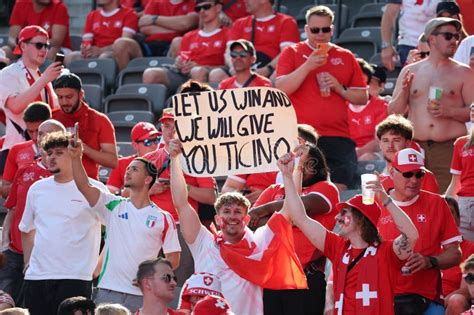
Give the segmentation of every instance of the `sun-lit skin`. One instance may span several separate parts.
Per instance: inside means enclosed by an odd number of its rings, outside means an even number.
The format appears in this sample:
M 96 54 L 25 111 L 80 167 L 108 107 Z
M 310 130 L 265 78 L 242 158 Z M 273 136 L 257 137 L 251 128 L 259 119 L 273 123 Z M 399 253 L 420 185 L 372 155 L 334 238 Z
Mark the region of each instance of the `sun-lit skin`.
M 390 174 L 393 180 L 394 186 L 393 194 L 396 200 L 401 201 L 407 201 L 411 200 L 416 197 L 419 193 L 421 188 L 423 177 L 417 178 L 415 175 L 409 178 L 405 178 L 402 173 L 394 168 L 390 168 Z
M 457 41 L 453 38 L 450 40 L 446 40 L 442 34 L 434 35 L 429 37 L 433 37 L 430 46 L 432 50 L 436 48 L 442 56 L 447 57 L 452 57 L 456 51 L 459 41 Z M 459 34 L 454 25 L 447 24 L 438 28 L 432 35 L 436 33 L 442 33 L 447 32 L 457 34 Z
M 390 131 L 382 135 L 379 141 L 379 145 L 381 149 L 383 155 L 386 161 L 391 162 L 394 157 L 395 153 L 399 151 L 408 147 L 411 141 L 406 139 L 402 135 L 393 133 L 394 132 Z
M 214 1 L 210 1 L 206 2 L 203 2 L 199 3 L 199 6 L 202 6 L 206 4 L 210 4 L 213 6 L 208 10 L 201 9 L 199 12 L 199 19 L 201 23 L 206 24 L 213 21 L 214 20 L 218 17 L 220 10 L 219 5 L 215 5 Z
M 330 17 L 324 16 L 312 15 L 309 19 L 307 24 L 304 29 L 307 36 L 309 42 L 312 47 L 317 47 L 318 44 L 330 42 L 333 34 L 333 27 L 332 22 Z M 331 27 L 331 31 L 328 33 L 323 33 L 320 29 L 320 33 L 314 34 L 309 30 L 314 27 L 322 28 L 327 27 Z
M 342 237 L 348 238 L 349 236 L 350 235 L 358 231 L 358 227 L 356 223 L 353 218 L 351 209 L 349 208 L 344 208 L 340 213 L 336 215 L 335 219 L 340 228 L 339 235 Z
M 27 66 L 32 68 L 36 68 L 42 65 L 46 58 L 48 51 L 45 47 L 38 49 L 35 47 L 34 43 L 41 43 L 45 44 L 49 43 L 48 39 L 44 36 L 38 35 L 24 42 L 20 43 L 20 45 L 22 52 L 22 58 Z
M 236 242 L 240 240 L 243 236 L 245 232 L 245 228 L 250 220 L 250 218 L 247 213 L 247 209 L 239 205 L 233 204 L 225 204 L 218 210 L 215 216 L 215 220 L 222 232 L 224 240 L 231 242 Z
M 62 147 L 58 147 L 50 149 L 46 150 L 47 156 L 47 161 L 48 169 L 51 173 L 56 174 L 58 174 L 69 168 L 70 168 L 71 161 L 68 154 L 67 149 L 68 148 Z
M 137 160 L 133 160 L 128 166 L 125 172 L 124 179 L 124 187 L 129 188 L 133 188 L 140 189 L 140 186 L 149 185 L 152 179 L 146 171 L 144 163 Z M 146 178 L 149 177 L 149 179 Z
M 37 143 L 38 135 L 38 130 L 39 126 L 44 122 L 41 121 L 37 121 L 39 122 L 25 122 L 26 128 L 26 130 L 30 138 L 35 144 Z
M 71 114 L 75 113 L 80 107 L 80 102 L 84 96 L 84 92 L 71 88 L 56 88 L 55 92 L 58 98 L 59 105 L 64 113 Z
M 174 298 L 176 285 L 177 285 L 176 281 L 173 279 L 168 283 L 161 278 L 167 274 L 174 276 L 174 272 L 168 265 L 164 264 L 156 264 L 155 267 L 155 272 L 153 276 L 142 280 L 148 285 L 150 289 L 152 294 L 158 299 L 159 299 L 171 302 Z
M 174 138 L 175 133 L 174 120 L 170 119 L 166 119 L 161 122 L 161 127 L 162 135 L 163 139 L 166 144 Z

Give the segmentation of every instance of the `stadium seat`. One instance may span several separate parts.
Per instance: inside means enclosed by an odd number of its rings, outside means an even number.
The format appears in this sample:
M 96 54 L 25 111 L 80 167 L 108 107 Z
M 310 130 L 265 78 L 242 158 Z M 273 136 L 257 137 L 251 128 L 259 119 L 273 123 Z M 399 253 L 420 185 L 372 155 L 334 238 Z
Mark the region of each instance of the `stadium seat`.
M 99 85 L 104 88 L 104 94 L 107 95 L 109 91 L 111 91 L 114 86 L 116 77 L 117 70 L 117 66 L 114 60 L 110 58 L 111 59 L 84 59 L 73 61 L 69 66 L 69 70 L 74 73 L 81 77 L 83 84 L 94 84 Z
M 152 112 L 140 111 L 128 111 L 118 111 L 107 113 L 108 118 L 109 118 L 114 126 L 116 138 L 117 142 L 125 142 L 130 141 L 130 136 L 131 130 L 135 124 L 142 121 L 147 122 L 154 123 L 155 117 Z
M 167 64 L 174 64 L 174 59 L 169 57 L 144 57 L 132 59 L 125 69 L 120 72 L 117 79 L 117 87 L 128 84 L 142 83 L 142 76 L 145 69 L 152 67 L 158 67 Z
M 395 64 L 395 69 L 392 71 L 391 72 L 386 70 L 387 78 L 397 78 L 402 68 L 400 61 L 398 60 Z M 375 54 L 377 55 L 372 56 L 372 58 L 368 61 L 371 63 L 381 66 L 383 66 L 381 59 L 381 54 L 379 53 Z
M 107 181 L 110 175 L 112 169 L 101 166 L 99 166 L 99 179 L 102 183 L 106 184 Z
M 82 35 L 70 35 L 71 45 L 71 49 L 74 51 L 79 51 L 82 41 Z
M 7 45 L 8 39 L 8 35 L 0 35 L 0 47 Z
M 93 108 L 101 112 L 103 112 L 103 93 L 102 89 L 99 85 L 87 84 L 83 84 L 83 89 L 85 93 L 85 99 L 87 103 L 88 104 Z
M 381 160 L 376 160 L 374 161 L 358 161 L 356 173 L 353 180 L 352 187 L 358 188 L 361 184 L 360 179 L 361 175 L 367 173 L 374 173 L 374 171 L 381 172 L 383 171 L 386 165 L 386 162 Z
M 148 96 L 152 103 L 152 112 L 157 116 L 161 116 L 162 111 L 166 106 L 166 101 L 167 89 L 165 85 L 159 84 L 145 84 L 142 83 L 138 84 L 129 84 L 120 86 L 117 90 L 115 94 L 136 94 L 142 96 Z
M 104 104 L 104 112 L 107 114 L 111 112 L 120 111 L 139 111 L 152 112 L 152 104 L 148 96 L 143 95 L 131 94 L 117 94 L 113 95 L 110 95 L 105 99 Z
M 348 200 L 358 194 L 361 194 L 361 190 L 359 189 L 353 189 L 349 190 L 342 191 L 339 193 L 340 201 L 340 202 L 344 202 Z
M 357 14 L 353 17 L 352 22 L 352 27 L 380 27 L 381 21 L 385 6 L 385 3 L 367 3 L 362 6 Z
M 376 54 L 379 48 L 380 36 L 380 28 L 376 27 L 361 27 L 359 28 L 349 28 L 343 31 L 339 38 L 333 42 L 337 43 L 336 44 L 350 50 L 359 57 L 369 61 L 371 57 Z
M 131 142 L 117 142 L 117 151 L 119 155 L 125 157 L 125 156 L 129 156 L 135 154 L 136 152 L 133 148 Z
M 381 96 L 390 95 L 392 95 L 395 87 L 396 81 L 398 79 L 394 78 L 388 78 L 386 82 L 384 87 L 384 91 L 382 91 Z

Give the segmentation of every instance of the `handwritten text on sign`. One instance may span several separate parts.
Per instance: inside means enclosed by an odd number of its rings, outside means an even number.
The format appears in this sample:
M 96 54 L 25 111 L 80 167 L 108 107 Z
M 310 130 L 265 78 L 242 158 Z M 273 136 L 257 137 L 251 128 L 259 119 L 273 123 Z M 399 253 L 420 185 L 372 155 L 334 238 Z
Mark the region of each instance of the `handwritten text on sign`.
M 231 174 L 241 174 L 259 172 L 277 171 L 277 161 L 279 157 L 292 149 L 296 142 L 297 136 L 297 126 L 295 113 L 287 95 L 276 88 L 248 88 L 179 94 L 172 97 L 172 104 L 176 120 L 176 133 L 183 146 L 182 164 L 185 172 L 194 176 L 223 176 Z

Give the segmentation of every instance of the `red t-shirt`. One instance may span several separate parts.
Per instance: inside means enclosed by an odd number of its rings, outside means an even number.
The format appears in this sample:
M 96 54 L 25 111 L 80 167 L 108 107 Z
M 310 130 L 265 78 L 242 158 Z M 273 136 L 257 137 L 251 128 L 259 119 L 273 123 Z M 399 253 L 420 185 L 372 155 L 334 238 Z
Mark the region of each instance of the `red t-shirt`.
M 272 87 L 272 83 L 271 80 L 265 77 L 258 74 L 256 74 L 255 78 L 251 81 L 248 87 Z M 240 88 L 243 86 L 236 82 L 236 76 L 232 76 L 232 77 L 226 79 L 220 82 L 218 89 L 229 89 Z
M 470 35 L 474 35 L 474 19 L 472 18 L 474 15 L 474 2 L 471 0 L 456 0 L 456 2 L 460 8 L 460 12 L 462 16 L 462 20 L 463 26 L 468 34 Z
M 115 130 L 109 118 L 105 115 L 89 107 L 86 103 L 82 102 L 78 111 L 72 114 L 64 113 L 60 108 L 53 111 L 52 118 L 61 122 L 66 128 L 73 127 L 76 122 L 79 122 L 79 137 L 83 142 L 93 149 L 100 151 L 100 144 L 111 144 L 116 145 L 115 134 Z M 83 164 L 88 176 L 94 179 L 98 179 L 98 171 L 99 165 L 84 153 L 83 158 Z
M 93 11 L 88 14 L 84 28 L 83 36 L 83 40 L 91 44 L 100 48 L 112 45 L 114 41 L 122 36 L 123 31 L 126 31 L 134 35 L 138 29 L 138 17 L 134 10 L 129 8 L 118 8 L 112 12 L 108 13 L 98 9 Z
M 22 28 L 31 25 L 38 25 L 44 28 L 48 32 L 50 39 L 52 36 L 52 29 L 53 25 L 62 25 L 67 27 L 66 35 L 62 44 L 61 47 L 71 48 L 69 32 L 69 16 L 67 8 L 61 1 L 54 1 L 40 12 L 34 12 L 32 0 L 17 0 L 13 9 L 10 19 L 10 26 L 18 25 Z
M 297 25 L 295 19 L 292 17 L 281 13 L 277 13 L 269 19 L 265 18 L 264 21 L 257 19 L 255 26 L 255 37 L 254 44 L 256 51 L 264 53 L 272 59 L 276 57 L 281 51 L 282 45 L 285 45 L 295 43 L 299 41 L 300 37 Z M 246 16 L 233 22 L 229 36 L 229 40 L 233 41 L 239 39 L 245 39 L 250 41 L 252 36 L 252 24 L 253 16 Z
M 9 245 L 11 249 L 18 253 L 23 253 L 21 237 L 21 233 L 18 227 L 22 217 L 25 208 L 27 195 L 29 189 L 33 183 L 43 178 L 49 177 L 52 174 L 38 162 L 35 161 L 21 167 L 18 171 L 16 176 L 13 181 L 9 194 L 4 204 L 5 207 L 9 209 L 15 208 L 13 214 L 12 223 L 10 227 L 10 243 Z
M 233 21 L 235 21 L 238 19 L 249 15 L 251 13 L 248 13 L 244 0 L 236 0 L 228 9 L 223 12 Z M 219 2 L 223 3 L 222 4 L 224 8 L 225 7 L 227 3 L 228 3 L 234 0 L 223 0 Z
M 214 66 L 225 65 L 224 56 L 228 34 L 228 29 L 226 28 L 220 29 L 220 28 L 210 33 L 206 33 L 201 30 L 194 30 L 187 33 L 183 36 L 180 46 L 180 54 L 184 54 L 199 65 Z
M 351 139 L 355 142 L 357 147 L 361 147 L 373 140 L 375 140 L 375 129 L 377 124 L 386 118 L 388 114 L 387 109 L 388 103 L 383 99 L 377 96 L 371 96 L 368 102 L 365 106 L 360 106 L 354 105 L 355 109 L 362 109 L 359 111 L 354 111 L 351 105 L 348 108 L 348 118 L 350 135 Z
M 167 189 L 166 191 L 160 194 L 151 195 L 151 200 L 163 210 L 168 211 L 173 217 L 177 223 L 179 223 L 179 219 L 177 211 L 173 203 L 172 197 L 170 189 Z M 209 188 L 216 189 L 216 183 L 213 177 L 194 177 L 184 174 L 185 178 L 186 184 L 202 188 Z M 163 164 L 169 155 L 167 151 L 163 148 L 147 154 L 143 157 L 151 161 L 155 164 L 158 171 L 161 169 Z M 158 178 L 169 179 L 170 177 L 170 171 L 168 166 L 161 174 Z M 197 212 L 198 208 L 198 202 L 191 198 L 187 198 L 189 203 Z
M 245 184 L 247 188 L 252 190 L 255 189 L 264 190 L 268 187 L 276 182 L 277 172 L 267 172 L 263 173 L 244 174 L 238 175 L 229 175 L 228 178 L 238 181 Z
M 378 268 L 377 272 L 378 276 L 378 290 L 377 288 L 379 310 L 375 314 L 389 315 L 394 314 L 394 301 L 393 303 L 396 276 L 403 264 L 393 252 L 393 241 L 383 241 L 377 248 L 377 262 Z M 341 275 L 339 271 L 343 263 L 342 259 L 349 245 L 348 241 L 332 232 L 328 231 L 326 235 L 324 253 L 331 261 L 333 265 L 334 287 L 338 286 L 338 277 Z M 356 315 L 356 293 L 363 288 L 357 288 L 358 274 L 362 271 L 358 262 L 346 275 L 344 293 L 343 314 L 348 315 Z M 363 249 L 350 249 L 350 262 L 354 259 L 361 253 Z M 335 302 L 338 298 L 339 297 L 335 297 Z
M 180 311 L 174 310 L 170 308 L 168 308 L 167 311 L 166 315 L 183 315 L 188 313 L 184 313 Z M 140 310 L 138 310 L 133 314 L 136 315 L 141 315 Z
M 463 196 L 474 196 L 474 146 L 471 146 L 467 151 L 464 147 L 468 140 L 468 136 L 464 136 L 459 138 L 455 141 L 454 146 L 453 155 L 451 165 L 451 173 L 456 175 L 460 175 L 460 180 L 461 186 L 459 191 L 456 195 Z
M 462 277 L 461 269 L 458 265 L 447 269 L 441 270 L 442 276 L 442 288 L 443 296 L 445 297 L 454 291 L 460 288 Z M 461 261 L 465 261 L 471 254 L 474 254 L 474 242 L 467 240 L 463 240 L 460 244 L 461 251 L 462 253 L 462 257 Z
M 107 185 L 113 186 L 120 189 L 123 187 L 124 183 L 124 178 L 126 170 L 129 165 L 137 156 L 138 155 L 130 155 L 132 156 L 123 157 L 118 159 L 118 163 L 117 167 L 112 170 L 107 181 Z
M 338 94 L 332 91 L 330 97 L 322 97 L 317 82 L 317 73 L 324 72 L 328 72 L 337 79 L 339 83 L 349 88 L 357 88 L 366 89 L 367 84 L 363 77 L 361 69 L 352 53 L 348 50 L 335 45 L 328 52 L 328 58 L 326 64 L 310 72 L 297 90 L 289 95 L 296 112 L 298 123 L 311 125 L 316 129 L 321 136 L 336 136 L 350 138 L 347 114 L 347 102 Z M 291 73 L 304 63 L 309 55 L 313 53 L 313 49 L 306 40 L 287 47 L 281 53 L 277 66 L 277 78 Z
M 194 11 L 195 1 L 185 0 L 177 4 L 173 4 L 170 0 L 153 0 L 149 1 L 144 10 L 144 14 L 150 15 L 167 16 L 179 16 L 186 15 Z M 157 41 L 170 41 L 174 38 L 182 34 L 178 32 L 170 32 L 168 33 L 163 33 L 150 35 L 146 37 L 146 42 Z
M 18 143 L 12 146 L 8 154 L 3 175 L 3 179 L 9 182 L 13 182 L 16 173 L 19 168 L 25 165 L 27 165 L 34 161 L 36 154 L 33 141 L 29 140 L 24 142 Z
M 415 225 L 419 233 L 419 238 L 415 246 L 414 251 L 424 256 L 436 256 L 442 253 L 442 246 L 462 241 L 462 237 L 460 234 L 450 210 L 445 200 L 440 195 L 424 191 L 420 191 L 419 195 L 407 202 L 395 202 L 411 219 Z M 397 285 L 395 294 L 416 293 L 425 297 L 431 300 L 438 300 L 441 294 L 438 290 L 440 281 L 440 271 L 436 269 L 427 269 L 416 272 L 415 274 L 406 276 L 399 271 L 397 273 Z M 391 215 L 387 209 L 382 206 L 382 213 L 378 225 L 379 231 L 384 240 L 392 240 L 399 236 L 400 232 L 395 225 Z
M 122 7 L 133 8 L 134 8 L 136 1 L 137 0 L 120 0 L 120 4 Z M 140 3 L 141 7 L 144 8 L 145 8 L 147 4 L 150 0 L 141 0 Z
M 435 176 L 431 171 L 427 170 L 426 169 L 426 174 L 422 180 L 421 189 L 427 191 L 438 194 L 439 192 L 439 187 Z M 380 177 L 380 181 L 386 192 L 390 191 L 389 190 L 394 188 L 394 184 L 393 180 L 390 176 L 386 174 L 382 174 L 378 177 Z
M 326 181 L 321 181 L 303 189 L 301 196 L 311 193 L 316 193 L 322 197 L 325 200 L 329 207 L 329 211 L 324 214 L 311 216 L 312 219 L 316 220 L 329 230 L 333 229 L 335 225 L 336 205 L 339 201 L 339 193 L 337 188 L 333 183 Z M 293 227 L 293 232 L 295 251 L 302 265 L 305 266 L 310 262 L 319 257 L 319 252 L 316 248 L 298 227 Z M 254 206 L 255 207 L 277 200 L 283 200 L 285 197 L 285 193 L 284 186 L 280 184 L 274 184 L 264 190 L 255 203 Z

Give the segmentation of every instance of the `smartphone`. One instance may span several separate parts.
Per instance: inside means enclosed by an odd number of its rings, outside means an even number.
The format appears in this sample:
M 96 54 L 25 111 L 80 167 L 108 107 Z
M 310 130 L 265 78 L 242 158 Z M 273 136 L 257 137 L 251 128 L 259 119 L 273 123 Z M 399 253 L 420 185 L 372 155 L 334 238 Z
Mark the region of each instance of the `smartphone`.
M 59 63 L 64 64 L 64 54 L 58 53 L 57 53 L 55 57 L 55 62 L 61 62 Z
M 73 138 L 74 144 L 77 144 L 79 137 L 79 124 L 77 121 L 74 126 L 74 134 Z

